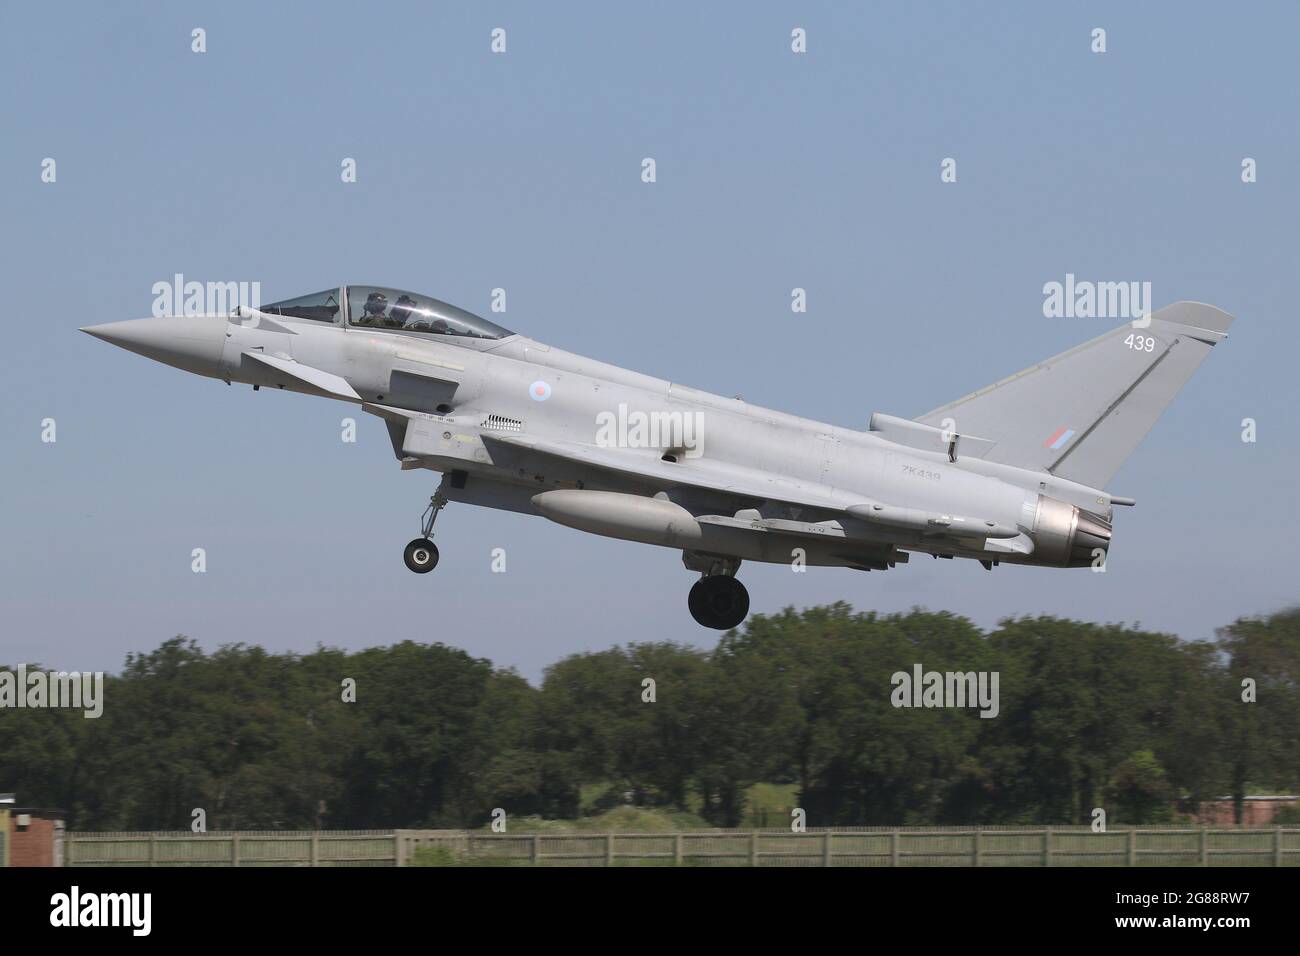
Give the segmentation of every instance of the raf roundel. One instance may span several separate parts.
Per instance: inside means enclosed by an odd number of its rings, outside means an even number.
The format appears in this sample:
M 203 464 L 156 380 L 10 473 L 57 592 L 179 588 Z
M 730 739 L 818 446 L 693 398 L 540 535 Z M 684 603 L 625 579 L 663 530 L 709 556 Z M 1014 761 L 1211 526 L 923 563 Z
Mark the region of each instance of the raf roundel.
M 534 400 L 540 402 L 545 401 L 551 396 L 551 386 L 544 381 L 539 380 L 533 383 L 529 388 L 530 397 Z

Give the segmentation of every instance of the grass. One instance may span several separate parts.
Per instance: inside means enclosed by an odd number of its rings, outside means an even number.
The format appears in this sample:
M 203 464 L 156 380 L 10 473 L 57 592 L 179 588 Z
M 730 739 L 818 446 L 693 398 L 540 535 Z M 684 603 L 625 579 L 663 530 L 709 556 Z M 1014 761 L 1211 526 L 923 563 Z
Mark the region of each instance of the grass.
M 746 811 L 740 823 L 740 828 L 754 828 L 759 829 L 788 827 L 792 820 L 791 812 L 798 806 L 797 791 L 797 784 L 759 783 L 750 787 L 746 793 Z

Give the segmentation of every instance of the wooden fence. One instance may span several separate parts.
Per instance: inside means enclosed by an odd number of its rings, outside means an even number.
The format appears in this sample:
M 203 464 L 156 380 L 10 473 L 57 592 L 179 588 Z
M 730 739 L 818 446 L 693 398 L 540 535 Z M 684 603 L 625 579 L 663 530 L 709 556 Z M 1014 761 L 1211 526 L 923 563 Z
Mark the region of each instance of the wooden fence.
M 69 866 L 395 866 L 417 865 L 900 866 L 1300 866 L 1300 828 L 1133 828 L 1094 833 L 1089 827 L 1005 828 L 869 828 L 818 830 L 796 833 L 780 830 L 693 830 L 647 833 L 530 832 L 505 833 L 433 830 L 298 831 L 66 833 L 66 860 Z

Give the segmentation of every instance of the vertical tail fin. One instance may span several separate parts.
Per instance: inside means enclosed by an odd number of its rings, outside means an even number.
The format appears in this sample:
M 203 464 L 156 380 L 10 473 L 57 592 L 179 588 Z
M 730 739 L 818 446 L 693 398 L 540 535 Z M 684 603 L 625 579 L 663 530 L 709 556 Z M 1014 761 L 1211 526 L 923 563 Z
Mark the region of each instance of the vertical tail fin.
M 917 421 L 990 440 L 992 444 L 981 458 L 1047 472 L 1096 488 L 1104 488 L 1215 345 L 1224 338 L 1234 317 L 1210 305 L 1181 301 L 1153 313 L 1146 328 L 1127 324 L 926 414 Z

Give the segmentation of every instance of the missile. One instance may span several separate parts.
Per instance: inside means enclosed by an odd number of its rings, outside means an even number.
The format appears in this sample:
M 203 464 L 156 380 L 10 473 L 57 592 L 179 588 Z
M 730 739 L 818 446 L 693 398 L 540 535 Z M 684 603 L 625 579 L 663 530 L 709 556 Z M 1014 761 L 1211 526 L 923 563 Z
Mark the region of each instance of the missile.
M 847 511 L 849 515 L 873 523 L 910 530 L 931 535 L 945 535 L 959 537 L 1012 538 L 1021 534 L 1019 529 L 986 520 L 955 515 L 930 512 L 920 509 L 898 507 L 875 502 L 848 506 Z

